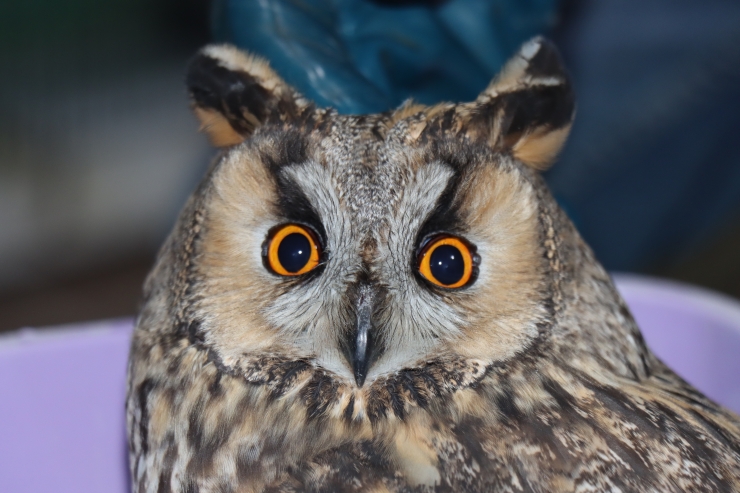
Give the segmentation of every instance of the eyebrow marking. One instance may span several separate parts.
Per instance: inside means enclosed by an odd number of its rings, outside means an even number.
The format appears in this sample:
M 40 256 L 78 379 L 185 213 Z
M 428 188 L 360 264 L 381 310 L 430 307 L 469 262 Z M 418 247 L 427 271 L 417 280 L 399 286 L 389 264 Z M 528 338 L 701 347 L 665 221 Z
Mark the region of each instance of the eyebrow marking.
M 304 224 L 313 228 L 318 235 L 322 244 L 326 245 L 327 239 L 326 232 L 319 214 L 295 178 L 286 172 L 289 167 L 300 165 L 308 161 L 308 142 L 298 131 L 280 131 L 277 138 L 279 145 L 273 147 L 269 150 L 264 150 L 260 153 L 262 161 L 274 180 L 277 194 L 276 204 L 279 214 L 288 221 Z

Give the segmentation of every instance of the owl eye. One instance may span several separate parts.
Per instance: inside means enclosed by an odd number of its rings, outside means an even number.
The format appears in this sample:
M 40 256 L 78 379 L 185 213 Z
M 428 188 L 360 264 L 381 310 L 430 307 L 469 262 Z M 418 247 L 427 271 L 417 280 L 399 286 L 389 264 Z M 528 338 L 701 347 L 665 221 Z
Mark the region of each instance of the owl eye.
M 460 288 L 469 283 L 473 274 L 474 256 L 468 243 L 464 240 L 454 236 L 444 235 L 433 238 L 423 247 L 419 256 L 418 270 L 423 277 L 435 285 L 447 288 Z
M 315 234 L 309 228 L 296 224 L 290 224 L 279 227 L 268 240 L 266 256 L 267 266 L 276 273 L 283 276 L 296 276 L 309 272 L 319 264 L 320 253 Z

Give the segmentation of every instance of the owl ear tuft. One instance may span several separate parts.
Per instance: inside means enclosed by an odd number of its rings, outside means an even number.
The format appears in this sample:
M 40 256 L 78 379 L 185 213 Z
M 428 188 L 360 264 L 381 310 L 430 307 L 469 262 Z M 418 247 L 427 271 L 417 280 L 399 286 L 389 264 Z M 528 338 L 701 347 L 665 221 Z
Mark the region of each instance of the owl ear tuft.
M 571 84 L 556 47 L 544 38 L 537 37 L 524 44 L 516 55 L 510 59 L 499 74 L 475 101 L 475 113 L 486 116 L 485 120 L 488 127 L 487 137 L 493 148 L 509 150 L 517 159 L 538 170 L 544 170 L 554 161 L 565 142 L 570 130 L 575 110 L 575 102 Z
M 201 123 L 201 130 L 205 132 L 214 145 L 220 147 L 234 145 L 242 142 L 252 134 L 256 128 L 268 123 L 295 121 L 313 110 L 313 105 L 301 96 L 272 70 L 266 61 L 254 55 L 246 53 L 230 45 L 210 45 L 201 50 L 190 63 L 186 79 L 187 87 L 194 111 Z

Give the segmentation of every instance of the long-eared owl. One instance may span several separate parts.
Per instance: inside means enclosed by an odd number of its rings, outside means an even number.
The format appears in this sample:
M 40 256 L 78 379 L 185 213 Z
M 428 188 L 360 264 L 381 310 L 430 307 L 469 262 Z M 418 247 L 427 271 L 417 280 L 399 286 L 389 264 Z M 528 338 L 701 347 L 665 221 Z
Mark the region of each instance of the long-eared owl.
M 591 492 L 740 491 L 740 417 L 710 401 L 654 357 L 609 277 L 551 195 L 539 173 L 552 162 L 567 137 L 574 114 L 574 95 L 556 49 L 539 37 L 525 44 L 474 102 L 428 106 L 408 102 L 397 109 L 376 115 L 341 115 L 301 96 L 258 58 L 226 45 L 208 46 L 193 59 L 186 79 L 194 110 L 219 153 L 182 212 L 147 281 L 130 355 L 127 410 L 132 486 L 135 492 L 231 493 L 250 492 Z

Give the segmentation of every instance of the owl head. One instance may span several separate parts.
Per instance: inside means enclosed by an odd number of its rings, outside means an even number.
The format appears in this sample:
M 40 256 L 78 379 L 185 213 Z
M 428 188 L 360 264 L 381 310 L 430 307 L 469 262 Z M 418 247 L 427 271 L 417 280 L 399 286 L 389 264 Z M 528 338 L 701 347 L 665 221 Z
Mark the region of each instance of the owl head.
M 310 102 L 282 80 L 263 60 L 227 45 L 208 46 L 193 59 L 186 79 L 193 107 L 205 133 L 221 151 L 183 213 L 166 249 L 173 257 L 156 268 L 168 281 L 158 284 L 150 280 L 149 291 L 169 307 L 167 313 L 143 313 L 141 317 L 175 321 L 175 329 L 209 350 L 209 358 L 225 371 L 259 379 L 282 367 L 282 377 L 309 367 L 320 370 L 336 382 L 360 388 L 390 375 L 444 362 L 448 370 L 457 363 L 471 370 L 454 378 L 463 379 L 526 352 L 544 337 L 557 309 L 556 286 L 560 273 L 555 226 L 561 215 L 538 174 L 552 162 L 566 139 L 575 109 L 571 86 L 554 46 L 539 37 L 525 44 L 474 102 L 428 106 L 407 102 L 396 110 L 374 115 L 343 115 Z

